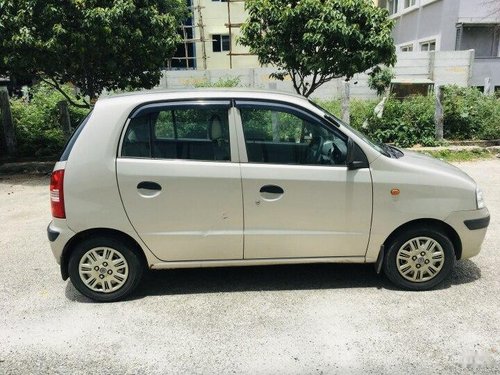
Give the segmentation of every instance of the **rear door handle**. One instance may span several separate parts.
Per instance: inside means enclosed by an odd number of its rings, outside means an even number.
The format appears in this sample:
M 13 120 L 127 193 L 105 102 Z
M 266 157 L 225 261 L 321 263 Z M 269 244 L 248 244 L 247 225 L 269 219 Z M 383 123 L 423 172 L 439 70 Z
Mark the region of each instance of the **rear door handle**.
M 142 181 L 144 182 L 140 182 L 137 186 L 137 189 L 151 190 L 156 191 L 161 191 L 162 189 L 161 185 L 160 185 L 157 183 L 149 181 Z

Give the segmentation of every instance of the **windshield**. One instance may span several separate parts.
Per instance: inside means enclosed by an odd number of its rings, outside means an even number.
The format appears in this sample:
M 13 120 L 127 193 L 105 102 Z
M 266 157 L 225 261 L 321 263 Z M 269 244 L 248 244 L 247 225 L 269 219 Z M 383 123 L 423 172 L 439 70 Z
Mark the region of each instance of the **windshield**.
M 313 101 L 309 100 L 310 103 L 325 113 L 325 118 L 330 121 L 337 122 L 341 124 L 355 134 L 366 143 L 379 152 L 386 156 L 391 157 L 393 156 L 396 157 L 402 156 L 402 152 L 398 149 L 394 147 L 376 141 L 371 139 L 367 136 L 356 129 L 347 124 Z

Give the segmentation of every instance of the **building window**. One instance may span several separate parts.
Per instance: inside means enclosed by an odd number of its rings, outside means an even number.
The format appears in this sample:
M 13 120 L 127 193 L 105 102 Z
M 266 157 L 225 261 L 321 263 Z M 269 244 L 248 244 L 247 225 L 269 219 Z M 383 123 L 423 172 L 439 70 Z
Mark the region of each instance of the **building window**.
M 394 14 L 398 12 L 398 6 L 399 0 L 387 0 L 387 4 L 386 6 L 388 10 L 390 15 Z
M 399 0 L 379 0 L 378 5 L 380 8 L 384 8 L 387 9 L 390 15 L 394 14 L 398 12 Z
M 500 56 L 500 51 L 499 47 L 500 41 L 500 25 L 460 25 L 457 29 L 457 50 L 464 50 L 475 49 L 475 57 L 496 57 Z
M 432 41 L 427 41 L 420 43 L 420 50 L 423 51 L 435 51 L 436 49 L 436 41 L 434 40 L 430 40 Z
M 168 61 L 167 69 L 196 69 L 196 48 L 194 40 L 195 36 L 195 27 L 192 14 L 184 23 L 179 30 L 179 33 L 183 40 L 183 42 L 179 43 L 175 53 L 171 60 Z M 192 0 L 185 0 L 188 7 L 192 7 Z
M 416 5 L 416 0 L 405 0 L 404 7 L 405 9 Z
M 407 45 L 401 46 L 400 49 L 401 52 L 412 52 L 413 50 L 413 44 L 409 44 Z
M 229 35 L 225 35 L 215 34 L 213 36 L 212 34 L 213 48 L 213 52 L 217 52 L 230 51 L 230 39 Z

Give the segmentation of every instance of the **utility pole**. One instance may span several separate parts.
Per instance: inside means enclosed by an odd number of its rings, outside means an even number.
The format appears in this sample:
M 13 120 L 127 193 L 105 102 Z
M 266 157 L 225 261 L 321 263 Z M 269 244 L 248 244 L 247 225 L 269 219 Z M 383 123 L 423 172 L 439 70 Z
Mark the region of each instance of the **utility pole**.
M 442 104 L 443 98 L 443 89 L 439 86 L 435 86 L 435 102 L 436 106 L 435 113 L 435 138 L 439 141 L 443 140 L 444 135 L 444 131 L 443 127 L 444 121 L 443 108 Z

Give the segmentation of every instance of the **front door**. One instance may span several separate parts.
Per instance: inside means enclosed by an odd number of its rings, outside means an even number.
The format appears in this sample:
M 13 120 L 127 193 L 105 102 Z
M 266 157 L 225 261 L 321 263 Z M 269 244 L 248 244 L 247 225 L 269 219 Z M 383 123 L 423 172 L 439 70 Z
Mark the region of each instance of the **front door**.
M 371 174 L 368 168 L 351 171 L 346 167 L 347 137 L 307 112 L 292 106 L 260 101 L 236 101 L 239 112 L 240 156 L 242 160 L 241 167 L 244 203 L 244 259 L 341 257 L 364 256 L 367 247 L 371 222 L 372 198 Z
M 197 102 L 152 104 L 144 107 L 132 115 L 123 138 L 120 155 L 117 159 L 117 177 L 121 196 L 128 217 L 135 230 L 151 251 L 160 259 L 165 261 L 222 260 L 243 259 L 243 214 L 240 167 L 232 154 L 234 126 L 228 115 L 232 112 L 229 101 Z

